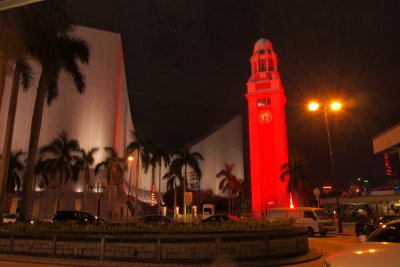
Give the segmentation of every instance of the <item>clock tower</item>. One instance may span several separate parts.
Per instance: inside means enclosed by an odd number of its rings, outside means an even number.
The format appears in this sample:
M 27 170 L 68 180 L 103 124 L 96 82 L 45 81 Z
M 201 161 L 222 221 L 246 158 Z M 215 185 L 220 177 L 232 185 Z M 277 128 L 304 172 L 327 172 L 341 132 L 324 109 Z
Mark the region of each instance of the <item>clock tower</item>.
M 250 59 L 251 67 L 251 75 L 247 84 L 247 92 L 246 97 L 248 101 L 249 129 L 250 159 L 251 184 L 252 202 L 252 212 L 254 216 L 260 216 L 266 213 L 267 209 L 271 207 L 289 207 L 289 197 L 286 190 L 287 182 L 281 182 L 280 177 L 281 169 L 282 165 L 288 162 L 285 112 L 284 108 L 286 100 L 278 71 L 277 57 L 269 40 L 262 38 L 255 43 L 253 54 Z

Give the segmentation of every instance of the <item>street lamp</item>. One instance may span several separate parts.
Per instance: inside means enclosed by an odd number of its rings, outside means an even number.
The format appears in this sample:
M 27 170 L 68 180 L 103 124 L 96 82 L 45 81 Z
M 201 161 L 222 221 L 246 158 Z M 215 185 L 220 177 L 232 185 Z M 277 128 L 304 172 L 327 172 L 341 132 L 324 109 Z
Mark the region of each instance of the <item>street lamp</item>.
M 330 131 L 328 116 L 328 111 L 338 111 L 341 109 L 342 105 L 339 101 L 334 101 L 329 104 L 324 105 L 323 109 L 326 128 L 328 140 L 329 149 L 331 165 L 333 183 L 336 188 L 337 188 L 337 183 L 335 167 L 333 154 L 333 150 Z M 340 209 L 339 202 L 339 197 L 337 193 L 336 195 L 336 199 L 337 211 L 338 221 L 339 233 L 343 233 L 342 225 Z M 317 111 L 319 108 L 320 104 L 314 101 L 309 103 L 308 107 L 310 111 Z
M 128 161 L 130 165 L 129 170 L 129 174 L 128 191 L 127 203 L 126 214 L 126 219 L 128 219 L 128 215 L 130 199 L 131 189 L 131 173 L 134 157 L 131 155 L 128 156 Z

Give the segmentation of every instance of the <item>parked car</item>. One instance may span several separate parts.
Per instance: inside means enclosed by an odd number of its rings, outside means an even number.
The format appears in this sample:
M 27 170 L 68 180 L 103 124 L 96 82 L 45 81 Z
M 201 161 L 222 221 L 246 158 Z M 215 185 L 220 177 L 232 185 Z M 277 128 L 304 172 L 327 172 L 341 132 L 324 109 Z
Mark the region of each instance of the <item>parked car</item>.
M 17 218 L 17 214 L 3 214 L 3 223 L 12 223 L 16 222 Z
M 395 215 L 382 215 L 378 216 L 374 216 L 362 222 L 357 222 L 355 226 L 355 233 L 358 238 L 361 235 L 365 235 L 367 236 L 377 229 L 380 225 L 384 224 L 392 220 L 399 219 L 400 219 L 400 217 Z
M 139 221 L 145 222 L 148 223 L 171 223 L 172 221 L 172 220 L 165 216 L 155 214 L 153 215 L 147 215 L 140 218 Z
M 52 221 L 56 223 L 57 222 L 73 222 L 86 225 L 89 224 L 102 225 L 106 223 L 104 220 L 85 211 L 67 210 L 63 210 L 57 212 Z
M 236 217 L 231 215 L 223 214 L 214 214 L 216 215 L 211 215 L 211 216 L 207 218 L 202 220 L 201 222 L 217 222 L 221 223 L 222 222 L 232 221 L 236 221 L 240 220 Z
M 398 267 L 399 265 L 398 257 L 400 249 L 400 219 L 391 221 L 378 227 L 368 238 L 364 235 L 360 235 L 361 242 L 338 252 L 328 257 L 323 263 L 322 267 L 352 267 L 356 266 L 371 267 L 381 266 L 390 267 Z

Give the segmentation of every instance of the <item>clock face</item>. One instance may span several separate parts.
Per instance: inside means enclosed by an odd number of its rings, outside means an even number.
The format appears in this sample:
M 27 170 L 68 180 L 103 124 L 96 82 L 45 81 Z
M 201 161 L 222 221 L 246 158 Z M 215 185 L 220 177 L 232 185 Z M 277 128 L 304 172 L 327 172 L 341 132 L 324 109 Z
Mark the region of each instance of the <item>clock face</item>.
M 272 113 L 268 110 L 263 110 L 259 112 L 258 117 L 258 121 L 263 124 L 268 124 L 272 119 Z

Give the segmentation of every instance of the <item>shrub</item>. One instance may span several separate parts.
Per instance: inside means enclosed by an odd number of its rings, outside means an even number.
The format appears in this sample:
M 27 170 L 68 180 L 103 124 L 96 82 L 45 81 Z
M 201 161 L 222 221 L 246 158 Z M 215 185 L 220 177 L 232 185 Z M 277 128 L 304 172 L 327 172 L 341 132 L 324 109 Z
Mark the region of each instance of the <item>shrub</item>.
M 6 224 L 2 226 L 2 232 L 23 233 L 98 233 L 121 234 L 150 233 L 209 233 L 252 232 L 279 231 L 283 230 L 287 231 L 295 229 L 293 220 L 281 220 L 271 221 L 264 219 L 244 219 L 239 221 L 231 221 L 219 223 L 153 223 L 139 222 L 122 224 L 92 225 L 82 225 L 75 223 L 64 222 L 56 223 L 40 223 L 30 224 L 20 223 Z

